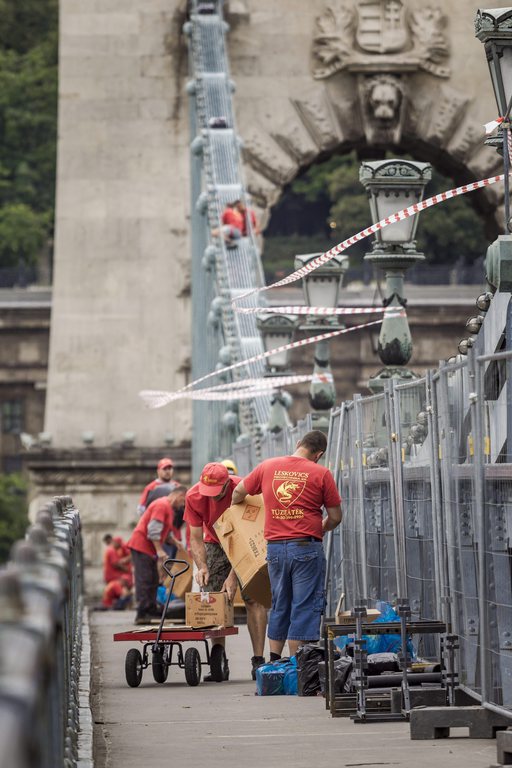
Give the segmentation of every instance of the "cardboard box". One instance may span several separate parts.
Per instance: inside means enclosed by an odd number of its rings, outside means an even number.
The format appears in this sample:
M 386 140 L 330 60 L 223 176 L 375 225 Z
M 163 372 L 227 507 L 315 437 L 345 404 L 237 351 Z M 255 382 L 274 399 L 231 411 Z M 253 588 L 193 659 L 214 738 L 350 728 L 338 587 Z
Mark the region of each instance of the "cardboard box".
M 228 600 L 226 592 L 192 592 L 185 595 L 186 620 L 186 625 L 194 628 L 215 626 L 230 627 L 234 625 L 234 611 L 233 606 Z
M 242 504 L 234 505 L 227 509 L 214 525 L 217 535 L 222 546 L 241 583 L 244 594 L 268 608 L 271 606 L 271 593 L 266 556 L 267 545 L 264 536 L 264 519 L 265 515 L 262 495 L 252 496 L 248 495 Z
M 356 621 L 355 617 L 351 615 L 351 611 L 344 611 L 335 615 L 335 620 L 337 624 L 354 625 Z M 363 617 L 363 623 L 369 623 L 373 621 L 382 614 L 378 609 L 367 609 L 367 616 Z

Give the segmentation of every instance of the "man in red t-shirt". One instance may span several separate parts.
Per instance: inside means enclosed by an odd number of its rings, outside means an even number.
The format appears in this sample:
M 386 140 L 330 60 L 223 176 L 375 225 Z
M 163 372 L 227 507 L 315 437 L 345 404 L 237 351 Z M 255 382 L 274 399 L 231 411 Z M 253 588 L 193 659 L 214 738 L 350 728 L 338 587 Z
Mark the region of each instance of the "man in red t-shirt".
M 137 604 L 136 624 L 145 624 L 153 617 L 159 615 L 156 604 L 156 594 L 159 583 L 159 576 L 158 563 L 166 560 L 168 556 L 164 548 L 164 543 L 176 543 L 174 538 L 177 533 L 174 527 L 174 506 L 178 506 L 184 502 L 186 488 L 180 486 L 166 497 L 158 498 L 150 504 L 141 517 L 128 542 L 128 546 L 131 550 L 135 576 L 135 588 Z
M 139 499 L 138 510 L 139 516 L 143 514 L 147 506 L 158 497 L 162 496 L 166 496 L 180 484 L 173 480 L 174 466 L 172 459 L 165 457 L 158 461 L 157 468 L 157 478 L 146 485 Z
M 102 607 L 117 610 L 125 610 L 128 606 L 132 598 L 130 585 L 126 577 L 120 577 L 122 578 L 112 580 L 107 584 L 104 590 L 102 600 Z
M 242 233 L 242 237 L 247 237 L 249 233 L 249 221 L 250 223 L 250 227 L 254 235 L 259 235 L 261 231 L 257 221 L 256 215 L 253 209 L 247 207 L 243 201 L 237 200 L 235 204 L 235 209 L 241 214 L 243 222 Z
M 212 229 L 212 236 L 217 237 L 222 236 L 227 246 L 230 247 L 236 246 L 238 240 L 241 238 L 244 225 L 244 219 L 241 213 L 237 210 L 236 205 L 238 201 L 228 204 L 222 213 L 221 218 L 221 227 Z
M 213 592 L 226 591 L 230 600 L 234 598 L 238 584 L 236 575 L 220 544 L 213 525 L 226 509 L 231 506 L 233 489 L 240 483 L 240 478 L 229 473 L 225 464 L 213 462 L 205 465 L 201 474 L 200 481 L 190 488 L 186 495 L 184 518 L 189 526 L 191 553 L 198 570 L 195 578 L 200 587 L 208 586 Z M 265 607 L 242 594 L 246 605 L 248 629 L 253 647 L 252 667 L 251 672 L 255 680 L 255 669 L 266 661 L 263 655 L 264 649 L 267 616 Z
M 132 573 L 130 550 L 120 537 L 117 536 L 112 538 L 104 553 L 103 562 L 103 572 L 105 585 L 122 577 L 128 578 L 131 587 L 133 582 Z
M 265 507 L 265 522 L 264 531 L 267 542 L 267 559 L 272 592 L 272 607 L 269 619 L 268 634 L 272 661 L 279 659 L 287 639 L 290 655 L 295 655 L 298 647 L 308 641 L 315 642 L 319 639 L 320 621 L 325 605 L 324 581 L 325 577 L 325 559 L 322 541 L 323 533 L 337 527 L 342 520 L 341 499 L 330 471 L 317 463 L 326 450 L 327 441 L 323 432 L 315 430 L 306 434 L 298 443 L 294 455 L 274 458 L 263 461 L 235 488 L 232 498 L 233 504 L 241 503 L 246 495 L 262 493 Z M 322 507 L 326 508 L 327 516 L 323 518 Z

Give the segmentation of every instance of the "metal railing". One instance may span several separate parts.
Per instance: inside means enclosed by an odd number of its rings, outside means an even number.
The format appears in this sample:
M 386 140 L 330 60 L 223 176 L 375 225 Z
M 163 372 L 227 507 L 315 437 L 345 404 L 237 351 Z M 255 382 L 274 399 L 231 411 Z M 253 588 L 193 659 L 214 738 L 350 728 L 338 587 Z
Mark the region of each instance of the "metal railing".
M 194 379 L 229 364 L 255 356 L 263 351 L 263 343 L 253 315 L 241 315 L 233 311 L 231 301 L 242 293 L 264 284 L 263 270 L 257 245 L 251 228 L 233 247 L 227 248 L 222 237 L 212 238 L 212 230 L 220 228 L 222 214 L 227 204 L 237 199 L 248 202 L 243 180 L 239 138 L 236 131 L 232 101 L 233 84 L 230 80 L 225 38 L 227 27 L 222 17 L 222 3 L 218 2 L 215 12 L 202 14 L 197 1 L 193 0 L 189 3 L 190 19 L 185 28 L 189 41 L 190 80 L 188 90 L 190 96 L 192 227 L 192 310 L 193 316 L 192 375 Z M 260 456 L 259 441 L 264 423 L 268 420 L 270 398 L 262 398 L 228 404 L 196 401 L 193 406 L 194 429 L 193 454 L 193 473 L 196 477 L 205 462 L 228 454 L 233 440 L 238 434 L 238 412 L 241 431 L 255 438 L 256 450 Z M 259 361 L 234 371 L 233 378 L 258 377 L 264 374 L 264 363 Z
M 79 514 L 69 497 L 57 497 L 38 512 L 35 523 L 28 528 L 25 539 L 14 543 L 11 559 L 0 571 L 0 768 L 71 768 L 77 765 L 92 765 L 92 729 L 89 744 L 80 736 L 81 715 L 88 708 L 80 698 L 79 687 L 81 674 L 83 609 L 82 598 L 83 564 Z

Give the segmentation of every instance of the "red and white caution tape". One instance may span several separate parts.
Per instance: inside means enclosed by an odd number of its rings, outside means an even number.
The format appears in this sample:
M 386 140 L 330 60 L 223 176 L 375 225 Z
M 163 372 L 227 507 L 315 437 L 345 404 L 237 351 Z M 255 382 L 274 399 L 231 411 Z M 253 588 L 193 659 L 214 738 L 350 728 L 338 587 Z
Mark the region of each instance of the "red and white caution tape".
M 505 123 L 505 118 L 501 116 L 483 125 L 486 135 L 490 135 L 501 124 Z M 510 127 L 510 117 L 509 117 L 505 126 L 507 138 L 507 143 L 509 159 L 512 159 L 512 131 Z
M 149 407 L 156 408 L 161 407 L 171 402 L 182 398 L 220 400 L 243 399 L 251 396 L 256 392 L 263 394 L 278 388 L 291 386 L 300 383 L 311 381 L 314 375 L 289 375 L 264 378 L 249 378 L 221 384 L 198 390 L 180 390 L 176 392 L 145 390 L 139 394 Z
M 335 308 L 327 307 L 312 307 L 299 305 L 297 306 L 292 306 L 270 307 L 266 306 L 245 308 L 235 307 L 237 312 L 248 314 L 261 313 L 301 315 L 330 316 L 335 315 L 350 315 L 380 313 L 385 311 L 385 307 L 339 307 Z
M 504 173 L 464 185 L 439 194 L 414 204 L 391 215 L 370 226 L 337 245 L 286 277 L 270 285 L 256 288 L 241 294 L 232 300 L 233 308 L 237 310 L 236 302 L 257 293 L 290 284 L 300 279 L 329 261 L 337 255 L 356 243 L 384 228 L 414 215 L 428 208 L 450 199 L 491 185 L 504 180 Z
M 490 135 L 500 124 L 504 122 L 504 118 L 503 117 L 499 117 L 495 119 L 485 124 L 484 123 L 484 128 L 486 135 Z
M 215 376 L 229 372 L 247 365 L 267 358 L 275 354 L 328 339 L 382 323 L 382 318 L 374 321 L 350 327 L 322 333 L 277 347 L 271 350 L 263 352 L 250 358 L 211 372 L 199 378 L 173 393 L 149 390 L 140 391 L 139 395 L 150 408 L 159 408 L 175 400 L 180 399 L 184 392 L 188 392 L 201 383 Z M 404 310 L 396 311 L 392 308 L 387 308 L 386 317 L 396 317 L 405 315 Z M 243 380 L 232 384 L 243 384 Z M 218 385 L 218 388 L 227 385 Z M 274 388 L 277 386 L 274 381 Z

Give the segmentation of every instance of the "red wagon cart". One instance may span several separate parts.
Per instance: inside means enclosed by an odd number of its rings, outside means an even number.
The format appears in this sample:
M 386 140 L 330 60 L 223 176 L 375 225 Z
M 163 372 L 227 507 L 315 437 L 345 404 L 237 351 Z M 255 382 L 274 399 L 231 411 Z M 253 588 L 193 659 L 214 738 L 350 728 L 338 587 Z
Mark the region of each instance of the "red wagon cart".
M 158 683 L 166 683 L 170 666 L 177 666 L 184 670 L 187 683 L 191 686 L 197 686 L 201 679 L 202 664 L 208 664 L 213 681 L 221 682 L 229 678 L 228 662 L 223 645 L 215 641 L 226 636 L 238 634 L 238 627 L 206 628 L 196 628 L 177 626 L 164 626 L 167 610 L 176 578 L 187 571 L 190 566 L 186 561 L 169 559 L 162 565 L 171 578 L 170 589 L 158 628 L 149 626 L 117 633 L 113 637 L 114 641 L 139 642 L 143 644 L 142 652 L 137 648 L 130 648 L 126 654 L 125 665 L 126 681 L 130 687 L 138 687 L 142 679 L 143 672 L 149 665 L 149 654 L 151 650 L 151 664 L 154 681 Z M 202 662 L 198 648 L 190 647 L 184 652 L 182 644 L 188 642 L 204 642 L 205 658 Z M 167 567 L 171 564 L 180 563 L 185 568 L 173 574 Z M 211 651 L 208 642 L 212 642 Z M 178 652 L 174 658 L 174 649 Z

